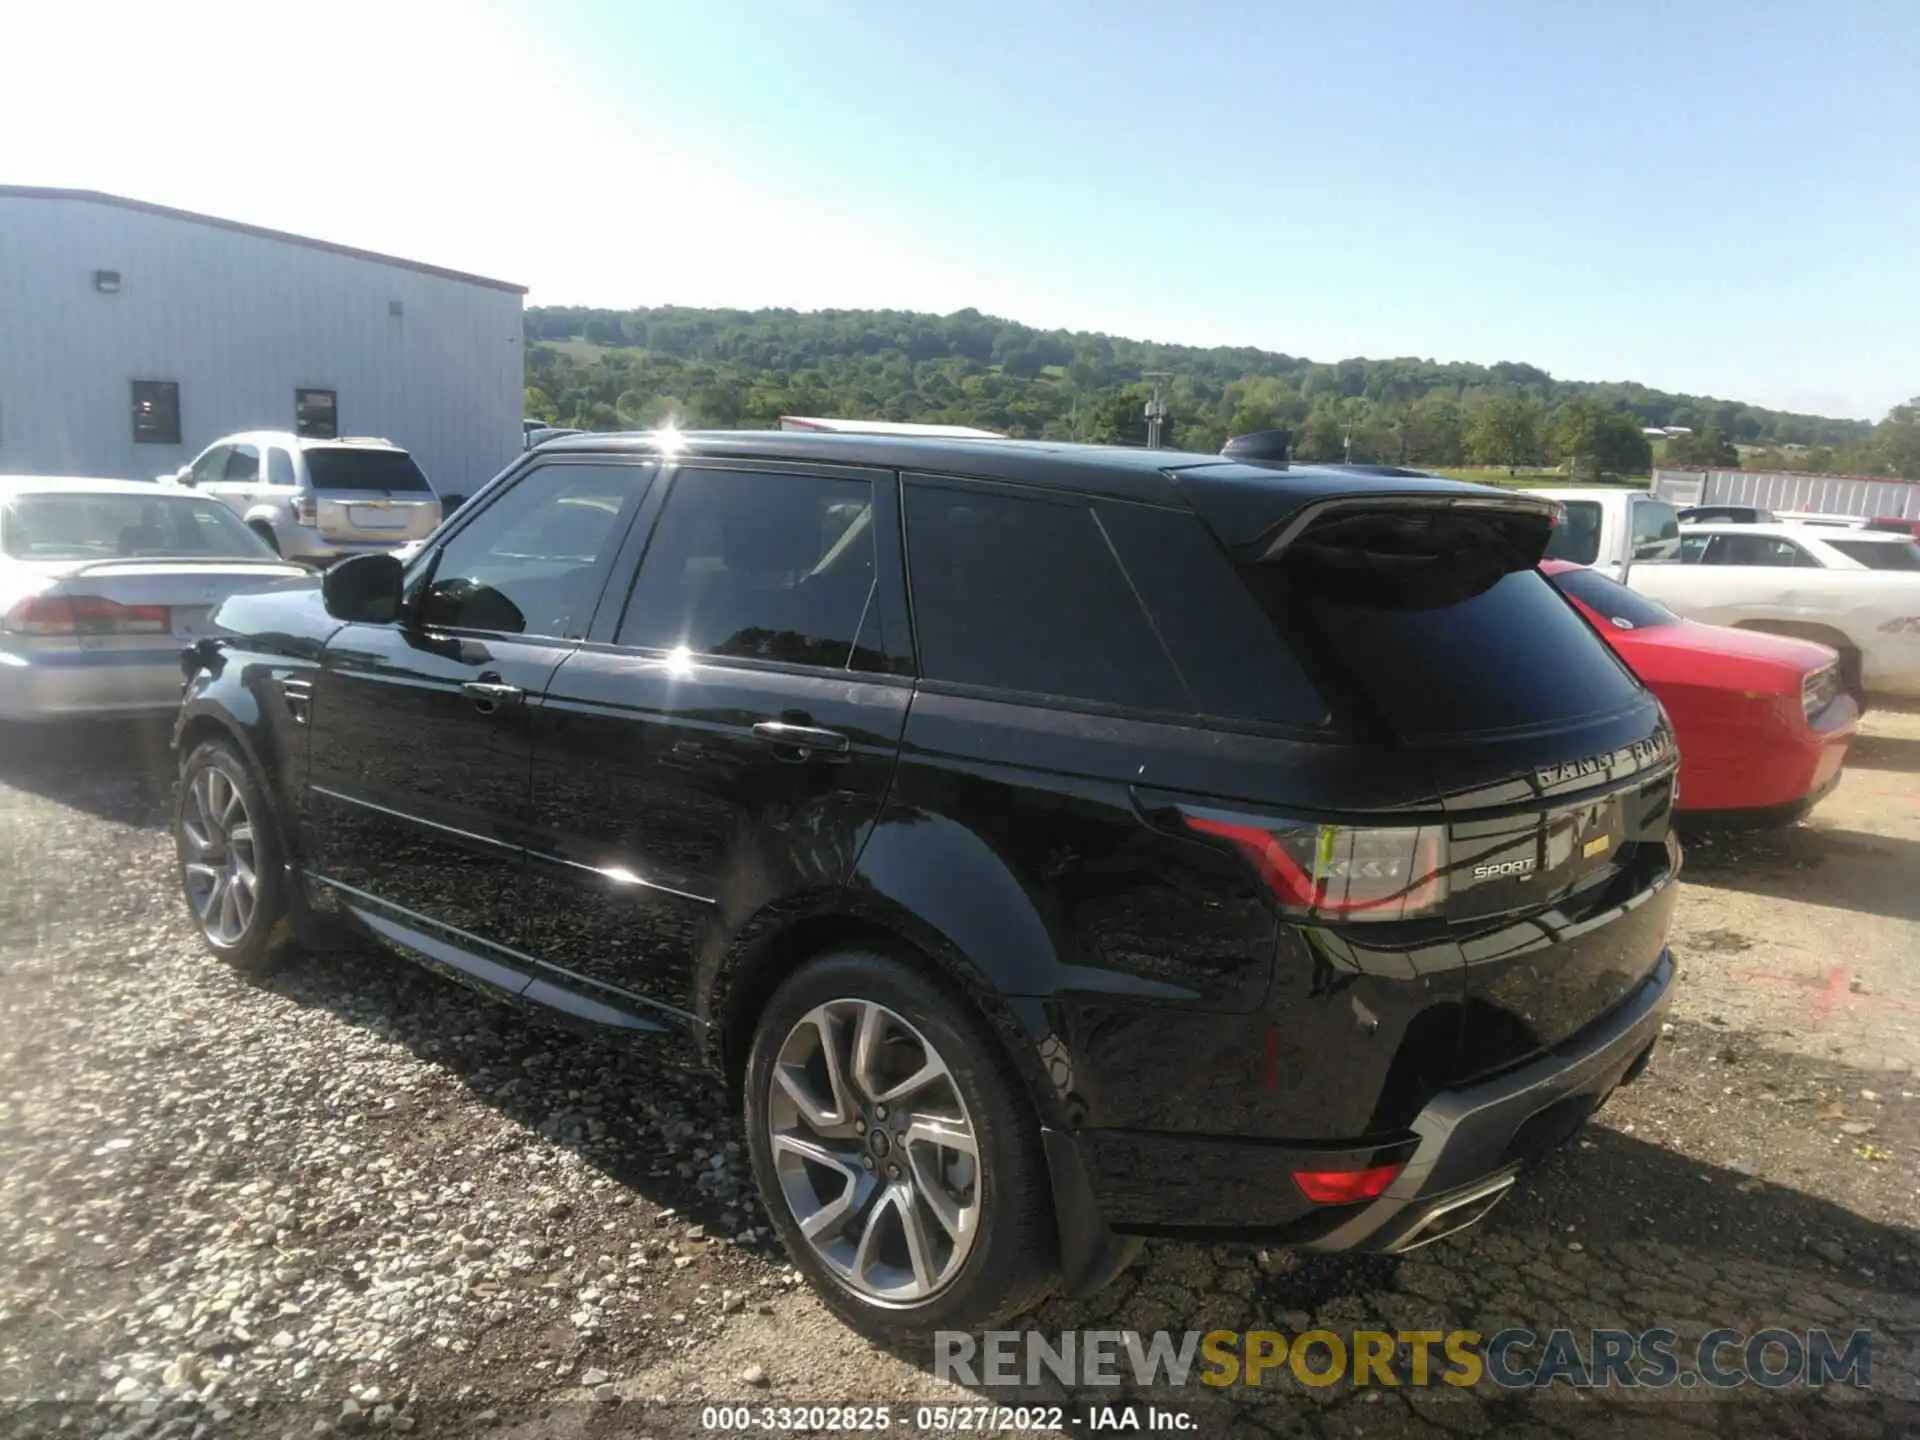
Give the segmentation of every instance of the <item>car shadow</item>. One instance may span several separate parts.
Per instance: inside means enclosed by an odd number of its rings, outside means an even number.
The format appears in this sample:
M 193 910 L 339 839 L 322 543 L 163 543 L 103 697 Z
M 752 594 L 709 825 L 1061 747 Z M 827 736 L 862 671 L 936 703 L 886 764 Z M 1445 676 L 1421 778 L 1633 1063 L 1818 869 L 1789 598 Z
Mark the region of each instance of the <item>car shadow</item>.
M 1846 909 L 1910 921 L 1920 920 L 1920 840 L 1801 824 L 1773 831 L 1721 832 L 1693 836 L 1686 845 L 1684 878 L 1688 883 Z
M 1826 1327 L 1842 1344 L 1856 1327 L 1875 1332 L 1876 1390 L 1714 1392 L 1690 1387 L 1638 1392 L 1502 1391 L 1485 1379 L 1470 1389 L 1301 1384 L 1282 1370 L 1258 1387 L 1201 1385 L 1199 1361 L 1185 1386 L 1137 1382 L 1123 1358 L 1118 1384 L 970 1384 L 982 1404 L 1062 1406 L 1064 1434 L 1099 1432 L 1098 1407 L 1150 1406 L 1188 1414 L 1197 1433 L 1431 1435 L 1448 1431 L 1620 1435 L 1666 1415 L 1709 1433 L 1886 1434 L 1915 1419 L 1913 1373 L 1893 1342 L 1920 1332 L 1920 1234 L 1771 1180 L 1698 1160 L 1618 1127 L 1594 1123 L 1529 1175 L 1502 1208 L 1473 1230 L 1405 1256 L 1315 1256 L 1245 1245 L 1155 1241 L 1115 1284 L 1088 1301 L 1053 1300 L 1013 1326 L 1057 1340 L 1061 1331 L 1207 1331 L 1405 1331 L 1478 1332 L 1672 1328 L 1684 1371 L 1709 1330 Z M 594 1173 L 717 1234 L 766 1225 L 746 1172 L 741 1130 L 718 1086 L 611 1038 L 573 1032 L 358 946 L 315 953 L 260 984 L 275 994 L 375 1031 L 436 1066 L 501 1116 L 575 1153 Z M 1767 1084 L 1778 1094 L 1898 1090 L 1899 1079 L 1792 1055 L 1770 1055 Z M 899 1360 L 940 1377 L 930 1342 L 889 1348 Z M 1684 1028 L 1668 1045 L 1724 1043 Z M 1715 1410 L 1649 1410 L 1649 1404 L 1706 1402 Z M 1394 1351 L 1396 1373 L 1411 1374 L 1405 1345 Z M 1659 1056 L 1645 1083 L 1662 1084 Z
M 108 820 L 145 829 L 162 828 L 169 822 L 177 768 L 171 745 L 171 721 L 119 722 L 81 720 L 55 723 L 0 725 L 0 785 L 31 793 Z
M 1845 763 L 1849 769 L 1864 769 L 1905 774 L 1920 774 L 1920 738 L 1877 734 L 1859 734 L 1850 742 Z

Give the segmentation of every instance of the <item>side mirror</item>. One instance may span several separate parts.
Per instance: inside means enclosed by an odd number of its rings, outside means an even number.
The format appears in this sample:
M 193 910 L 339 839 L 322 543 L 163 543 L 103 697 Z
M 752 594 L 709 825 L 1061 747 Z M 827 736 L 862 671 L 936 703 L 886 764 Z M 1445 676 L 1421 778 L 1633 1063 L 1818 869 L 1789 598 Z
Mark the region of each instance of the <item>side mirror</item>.
M 162 483 L 171 483 L 191 488 L 196 483 L 189 467 L 183 467 L 179 470 L 156 478 Z
M 329 616 L 342 621 L 380 624 L 393 622 L 400 613 L 403 591 L 403 566 L 392 554 L 370 553 L 345 558 L 327 569 L 322 580 L 323 603 Z

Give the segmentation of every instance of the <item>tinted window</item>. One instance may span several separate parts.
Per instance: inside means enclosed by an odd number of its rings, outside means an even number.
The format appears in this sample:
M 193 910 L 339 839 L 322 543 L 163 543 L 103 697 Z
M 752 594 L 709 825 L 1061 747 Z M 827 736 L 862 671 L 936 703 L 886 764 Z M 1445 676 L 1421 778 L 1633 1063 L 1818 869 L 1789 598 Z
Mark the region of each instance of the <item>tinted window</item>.
M 1592 630 L 1535 569 L 1484 520 L 1463 516 L 1362 516 L 1308 531 L 1275 561 L 1243 567 L 1248 584 L 1311 672 L 1335 688 L 1336 708 L 1410 740 L 1556 723 L 1624 707 L 1640 697 L 1639 686 Z
M 86 560 L 126 556 L 214 558 L 263 558 L 273 552 L 225 506 L 212 500 L 101 494 L 29 494 L 14 498 L 0 523 L 0 541 L 9 557 L 38 560 Z
M 1554 528 L 1546 550 L 1547 557 L 1566 560 L 1581 565 L 1591 565 L 1599 556 L 1602 520 L 1601 505 L 1591 501 L 1563 502 L 1564 516 Z
M 1672 559 L 1677 555 L 1680 541 L 1678 515 L 1674 507 L 1663 502 L 1634 501 L 1629 506 L 1632 535 L 1632 557 L 1635 561 Z
M 909 485 L 906 490 L 907 545 L 914 617 L 923 674 L 932 679 L 1150 709 L 1191 710 L 1191 703 L 1090 508 L 928 485 Z
M 432 582 L 420 605 L 422 622 L 434 626 L 559 636 L 583 632 L 612 555 L 624 532 L 627 509 L 643 488 L 648 470 L 624 466 L 550 465 L 524 475 L 455 534 L 442 549 L 432 570 Z
M 282 448 L 274 447 L 268 450 L 269 472 L 268 477 L 269 483 L 278 486 L 292 486 L 295 482 L 295 473 L 290 452 Z
M 1711 537 L 1698 534 L 1689 534 L 1682 537 L 1680 551 L 1680 557 L 1683 563 L 1699 563 L 1703 558 Z
M 427 479 L 409 454 L 402 451 L 342 446 L 306 448 L 305 455 L 312 488 L 318 491 L 381 491 L 389 493 L 432 492 Z
M 1720 534 L 1709 538 L 1700 564 L 1781 567 L 1799 566 L 1819 568 L 1819 562 L 1794 542 L 1773 536 Z
M 872 493 L 867 481 L 798 475 L 686 468 L 677 474 L 649 543 L 616 638 L 623 645 L 840 668 L 855 664 L 855 642 L 869 607 L 875 580 Z M 883 668 L 877 656 L 869 667 L 863 654 L 859 668 Z
M 1895 541 L 1891 543 L 1852 539 L 1829 539 L 1826 543 L 1850 558 L 1872 569 L 1909 571 L 1920 570 L 1920 543 Z
M 1591 570 L 1582 569 L 1552 574 L 1549 578 L 1553 584 L 1607 621 L 1622 629 L 1642 629 L 1675 623 L 1677 616 L 1660 604 Z
M 1198 709 L 1208 715 L 1316 728 L 1327 721 L 1327 705 L 1253 598 L 1205 524 L 1194 514 L 1115 504 L 1098 506 L 1096 513 L 1177 666 Z
M 257 447 L 249 444 L 237 444 L 233 448 L 226 467 L 224 478 L 229 481 L 253 482 L 259 479 L 260 454 Z

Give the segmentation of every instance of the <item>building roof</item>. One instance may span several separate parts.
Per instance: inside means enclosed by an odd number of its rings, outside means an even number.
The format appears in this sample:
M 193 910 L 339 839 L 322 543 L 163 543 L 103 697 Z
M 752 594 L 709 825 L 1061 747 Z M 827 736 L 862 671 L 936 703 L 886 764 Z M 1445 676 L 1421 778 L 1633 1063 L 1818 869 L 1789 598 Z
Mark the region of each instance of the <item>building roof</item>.
M 962 425 L 932 424 L 824 417 L 807 417 L 782 415 L 780 419 L 781 429 L 793 431 L 809 431 L 846 434 L 872 434 L 953 438 L 1004 439 L 1004 433 Z
M 101 205 L 143 213 L 308 248 L 460 282 L 522 295 L 527 294 L 526 286 L 332 242 L 97 191 L 51 187 L 0 185 L 0 198 L 45 199 Z
M 675 432 L 583 433 L 547 441 L 537 449 L 540 454 L 653 452 L 710 458 L 765 459 L 931 472 L 1081 492 L 1093 496 L 1200 510 L 1229 545 L 1253 540 L 1283 516 L 1312 501 L 1371 494 L 1499 497 L 1512 493 L 1470 483 L 1419 475 L 1387 476 L 1339 466 L 1296 465 L 1283 469 L 1235 462 L 1216 455 L 1170 450 L 1012 439 L 989 444 L 966 438 L 789 431 Z

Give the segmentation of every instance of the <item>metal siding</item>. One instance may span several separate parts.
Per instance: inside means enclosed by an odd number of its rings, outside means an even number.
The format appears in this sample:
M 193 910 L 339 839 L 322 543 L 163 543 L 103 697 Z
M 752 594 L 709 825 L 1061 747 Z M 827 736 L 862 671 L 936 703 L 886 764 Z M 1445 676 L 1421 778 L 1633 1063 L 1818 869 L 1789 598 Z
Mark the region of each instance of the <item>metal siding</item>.
M 412 452 L 441 493 L 470 494 L 520 452 L 523 379 L 521 296 L 505 291 L 181 220 L 79 201 L 0 197 L 0 473 L 90 474 L 144 479 L 176 469 L 216 437 L 244 429 L 293 429 L 295 388 L 335 389 L 342 433 L 382 435 Z M 182 445 L 135 444 L 131 435 L 131 381 L 172 380 L 180 385 Z M 92 287 L 95 269 L 118 269 L 122 290 L 107 296 Z M 398 299 L 404 314 L 389 315 L 389 302 Z
M 1699 471 L 1662 469 L 1655 472 L 1656 490 L 1684 481 L 1705 481 L 1702 498 L 1692 503 L 1752 505 L 1776 511 L 1796 511 L 1839 516 L 1906 518 L 1920 521 L 1920 483 L 1786 472 Z

